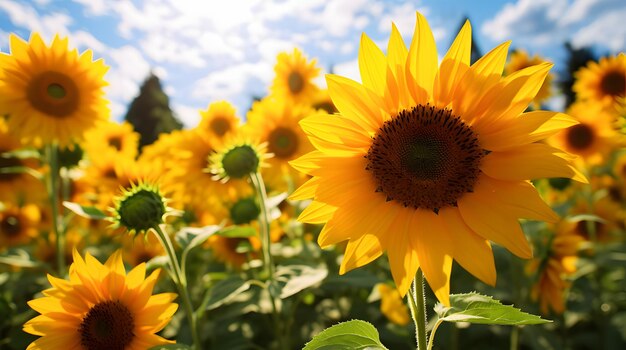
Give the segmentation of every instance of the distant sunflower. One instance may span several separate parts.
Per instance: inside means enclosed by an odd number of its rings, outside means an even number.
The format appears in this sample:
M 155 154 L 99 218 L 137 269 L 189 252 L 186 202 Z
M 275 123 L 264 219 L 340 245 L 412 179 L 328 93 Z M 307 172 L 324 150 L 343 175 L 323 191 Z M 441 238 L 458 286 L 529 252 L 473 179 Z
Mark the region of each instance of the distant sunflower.
M 576 119 L 579 123 L 563 130 L 552 137 L 549 141 L 555 146 L 580 157 L 582 161 L 589 165 L 596 165 L 601 163 L 606 160 L 610 153 L 617 146 L 617 133 L 614 128 L 613 119 L 611 115 L 602 109 L 599 105 L 590 103 L 578 102 L 570 106 L 567 113 Z
M 545 255 L 533 260 L 527 267 L 528 272 L 536 274 L 537 280 L 531 290 L 531 299 L 539 301 L 541 313 L 547 315 L 551 309 L 555 314 L 562 314 L 565 310 L 565 303 L 564 294 L 571 284 L 568 278 L 577 271 L 576 265 L 578 258 L 578 251 L 581 245 L 584 241 L 584 238 L 570 230 L 564 229 L 562 225 L 557 225 L 555 233 L 549 236 L 549 241 L 544 243 L 547 247 L 547 252 Z
M 318 91 L 315 95 L 310 106 L 316 110 L 320 110 L 328 113 L 333 114 L 337 112 L 337 109 L 333 103 L 331 99 L 327 89 L 323 89 Z
M 103 79 L 108 68 L 102 60 L 92 61 L 92 52 L 89 50 L 79 55 L 77 49 L 69 50 L 67 38 L 55 37 L 50 47 L 46 45 L 38 33 L 33 33 L 28 43 L 13 34 L 10 35 L 11 54 L 0 53 L 0 114 L 7 114 L 9 126 L 19 137 L 36 144 L 40 141 L 46 143 L 57 140 L 61 146 L 70 145 L 72 141 L 82 139 L 84 132 L 93 127 L 101 120 L 106 120 L 109 112 L 103 89 L 106 83 Z
M 111 121 L 101 122 L 96 128 L 89 131 L 85 134 L 85 141 L 83 146 L 90 158 L 98 158 L 104 152 L 111 153 L 117 157 L 122 157 L 131 159 L 135 159 L 138 153 L 139 141 L 139 134 L 134 131 L 132 125 L 127 122 L 119 123 Z
M 38 207 L 32 203 L 21 207 L 10 205 L 0 210 L 0 250 L 7 247 L 28 243 L 38 235 L 38 228 L 41 217 L 41 213 Z
M 376 286 L 381 297 L 380 311 L 387 319 L 393 323 L 398 325 L 405 326 L 410 322 L 408 306 L 403 301 L 397 289 L 384 283 L 381 283 Z
M 508 75 L 528 67 L 538 65 L 547 61 L 536 55 L 531 57 L 525 50 L 515 50 L 511 55 L 509 62 L 505 66 L 504 73 Z M 536 95 L 532 103 L 533 107 L 536 109 L 540 108 L 541 104 L 549 98 L 552 94 L 552 82 L 555 75 L 549 72 Z
M 618 107 L 619 99 L 626 97 L 626 55 L 623 53 L 618 54 L 620 55 L 600 58 L 599 62 L 591 61 L 584 67 L 579 70 L 575 73 L 576 82 L 574 84 L 573 89 L 576 94 L 578 99 L 600 104 L 605 107 L 615 111 Z
M 124 267 L 120 250 L 111 255 L 104 265 L 87 253 L 85 260 L 74 250 L 74 261 L 70 268 L 69 282 L 49 275 L 48 279 L 53 287 L 44 291 L 44 297 L 32 300 L 28 303 L 30 307 L 42 314 L 24 323 L 24 331 L 41 337 L 30 344 L 27 350 L 112 349 L 128 349 L 143 350 L 159 345 L 175 343 L 154 334 L 166 326 L 177 309 L 177 305 L 171 302 L 177 297 L 174 293 L 151 294 L 160 272 L 156 270 L 145 279 L 146 267 L 143 263 L 135 267 L 127 274 Z
M 332 116 L 306 118 L 299 124 L 317 149 L 290 163 L 297 169 L 314 177 L 292 194 L 291 199 L 313 198 L 313 202 L 303 211 L 299 219 L 311 223 L 326 223 L 318 239 L 322 248 L 348 239 L 340 274 L 369 263 L 387 251 L 393 277 L 401 295 L 405 295 L 419 267 L 440 301 L 449 306 L 450 275 L 453 259 L 472 274 L 489 284 L 495 284 L 496 275 L 490 240 L 500 244 L 522 258 L 531 258 L 532 251 L 518 223 L 519 217 L 555 221 L 559 218 L 543 201 L 528 180 L 546 177 L 573 177 L 580 181 L 587 181 L 570 163 L 570 155 L 538 141 L 577 122 L 562 113 L 544 111 L 523 113 L 540 88 L 552 64 L 544 63 L 501 77 L 509 44 L 504 43 L 470 66 L 471 32 L 469 22 L 465 23 L 439 67 L 433 35 L 425 18 L 417 12 L 417 23 L 411 45 L 408 51 L 397 29 L 393 26 L 386 56 L 364 33 L 358 58 L 363 84 L 335 75 L 327 75 L 329 92 L 340 113 Z
M 312 80 L 319 75 L 320 70 L 316 65 L 316 60 L 307 61 L 307 59 L 299 49 L 295 48 L 292 53 L 282 52 L 277 57 L 277 62 L 274 69 L 276 75 L 270 88 L 271 94 L 280 99 L 284 99 L 291 102 L 298 103 L 309 104 L 313 98 L 318 89 Z
M 240 123 L 240 118 L 237 116 L 235 107 L 230 103 L 226 101 L 218 101 L 210 104 L 207 109 L 200 112 L 202 118 L 197 127 L 198 132 L 206 133 L 212 137 L 219 139 L 222 139 L 229 134 L 237 130 Z
M 295 105 L 282 100 L 267 98 L 254 103 L 247 116 L 247 121 L 244 127 L 244 131 L 251 138 L 267 144 L 267 151 L 274 155 L 266 161 L 269 166 L 262 171 L 264 180 L 271 191 L 287 191 L 291 187 L 301 185 L 308 177 L 289 166 L 287 163 L 314 149 L 312 145 L 298 124 L 303 118 L 313 114 L 320 114 L 312 109 L 302 105 Z

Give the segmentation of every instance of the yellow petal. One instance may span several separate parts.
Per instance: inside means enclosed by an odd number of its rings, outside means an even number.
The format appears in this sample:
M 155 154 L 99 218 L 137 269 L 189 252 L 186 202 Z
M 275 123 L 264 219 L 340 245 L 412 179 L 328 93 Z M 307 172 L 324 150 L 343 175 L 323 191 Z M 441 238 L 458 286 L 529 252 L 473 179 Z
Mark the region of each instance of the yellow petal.
M 314 177 L 308 180 L 292 193 L 289 197 L 289 199 L 294 201 L 301 200 L 305 200 L 314 197 L 316 189 L 317 189 L 319 181 L 319 177 Z
M 469 68 L 471 52 L 471 40 L 472 34 L 470 22 L 466 21 L 442 61 L 435 79 L 433 95 L 435 106 L 440 108 L 444 108 L 450 104 L 453 99 L 455 89 L 460 85 L 460 81 L 463 77 Z
M 438 61 L 436 44 L 430 27 L 425 17 L 420 13 L 416 11 L 416 22 L 415 29 L 410 47 L 407 60 L 407 73 L 410 73 L 411 77 L 415 79 L 416 86 L 409 86 L 409 90 L 412 91 L 415 101 L 419 104 L 426 104 L 432 95 L 435 76 L 438 68 Z
M 468 227 L 457 208 L 443 208 L 439 213 L 454 244 L 454 259 L 466 270 L 487 284 L 495 287 L 496 279 L 496 269 L 490 242 L 479 236 Z
M 385 56 L 378 46 L 364 33 L 363 33 L 361 37 L 358 59 L 359 68 L 362 82 L 365 87 L 370 89 L 380 96 L 384 95 L 386 83 L 386 73 L 387 65 Z
M 387 59 L 389 70 L 393 75 L 393 77 L 387 76 L 387 82 L 390 87 L 390 99 L 395 100 L 397 98 L 396 107 L 400 109 L 405 109 L 412 106 L 416 103 L 412 98 L 408 90 L 405 69 L 407 60 L 408 52 L 403 39 L 396 26 L 392 22 L 392 27 L 387 52 Z M 395 84 L 396 89 L 392 89 Z
M 361 125 L 367 130 L 376 131 L 382 123 L 382 114 L 380 106 L 372 104 L 370 96 L 366 90 L 366 88 L 354 81 L 337 75 L 328 74 L 326 77 L 329 94 L 335 105 L 341 114 Z
M 321 224 L 325 223 L 331 219 L 337 208 L 327 204 L 321 202 L 313 201 L 302 211 L 298 218 L 298 221 L 303 222 L 315 224 Z
M 354 240 L 350 240 L 347 245 L 343 260 L 340 267 L 339 273 L 344 274 L 349 271 L 367 264 L 379 257 L 382 253 L 382 249 L 378 236 L 371 234 L 364 234 Z
M 438 299 L 444 305 L 449 306 L 450 278 L 452 263 L 452 243 L 443 223 L 439 216 L 430 211 L 418 209 L 416 210 L 411 223 L 411 227 L 416 231 L 411 234 L 412 244 L 417 250 L 420 266 L 428 283 Z
M 387 252 L 390 266 L 393 278 L 399 293 L 403 298 L 408 291 L 419 267 L 419 262 L 417 250 L 412 244 L 410 237 L 413 233 L 410 226 L 412 214 L 406 212 L 397 218 L 390 228 L 388 241 Z

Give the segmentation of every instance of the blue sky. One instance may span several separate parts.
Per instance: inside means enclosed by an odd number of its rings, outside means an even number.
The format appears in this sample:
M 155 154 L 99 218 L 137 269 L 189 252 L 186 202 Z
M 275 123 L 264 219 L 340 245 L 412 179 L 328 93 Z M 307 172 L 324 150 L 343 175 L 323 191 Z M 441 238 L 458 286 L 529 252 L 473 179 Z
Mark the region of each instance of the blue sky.
M 252 95 L 264 96 L 272 79 L 276 54 L 299 46 L 309 57 L 315 57 L 324 73 L 332 66 L 335 73 L 359 80 L 356 62 L 360 33 L 365 32 L 384 48 L 393 20 L 408 43 L 412 35 L 416 9 L 425 14 L 434 32 L 440 56 L 444 54 L 465 16 L 470 17 L 475 39 L 483 54 L 504 40 L 512 40 L 512 47 L 523 48 L 532 54 L 537 53 L 553 61 L 557 72 L 563 68 L 564 53 L 563 42 L 570 41 L 575 47 L 592 46 L 598 54 L 626 52 L 626 3 L 622 0 L 442 0 L 438 1 L 368 0 L 152 0 L 146 1 L 112 0 L 0 0 L 0 50 L 7 53 L 9 33 L 13 32 L 27 39 L 32 31 L 40 32 L 48 42 L 57 33 L 69 36 L 71 46 L 84 50 L 90 48 L 111 67 L 106 77 L 108 82 L 107 95 L 111 101 L 112 117 L 118 120 L 125 114 L 128 103 L 137 95 L 139 85 L 151 70 L 159 76 L 171 100 L 171 106 L 186 126 L 193 127 L 199 119 L 199 110 L 205 109 L 210 102 L 226 99 L 236 105 L 241 116 L 249 108 Z M 325 85 L 323 75 L 317 80 L 321 86 Z

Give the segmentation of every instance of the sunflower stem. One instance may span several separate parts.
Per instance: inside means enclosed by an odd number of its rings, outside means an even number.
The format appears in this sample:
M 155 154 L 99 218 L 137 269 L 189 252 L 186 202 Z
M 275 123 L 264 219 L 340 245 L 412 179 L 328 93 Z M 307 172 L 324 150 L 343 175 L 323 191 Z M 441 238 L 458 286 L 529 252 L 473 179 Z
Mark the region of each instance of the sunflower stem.
M 413 281 L 411 289 L 407 295 L 409 307 L 415 326 L 416 339 L 418 347 L 416 348 L 419 350 L 427 350 L 426 320 L 426 313 L 424 287 L 424 280 L 422 271 L 419 268 Z
M 284 336 L 282 329 L 282 325 L 276 301 L 276 297 L 274 291 L 274 268 L 270 245 L 271 245 L 270 222 L 271 220 L 267 206 L 267 195 L 263 178 L 259 172 L 249 174 L 257 194 L 260 207 L 260 229 L 262 244 L 263 259 L 265 271 L 268 279 L 267 283 L 272 309 L 272 315 L 274 320 L 276 336 L 281 349 L 289 349 L 288 341 Z
M 182 272 L 181 268 L 172 243 L 168 235 L 163 231 L 159 225 L 155 225 L 153 228 L 155 231 L 168 256 L 170 267 L 172 271 L 173 279 L 176 285 L 183 304 L 190 328 L 193 344 L 193 348 L 196 350 L 200 350 L 202 349 L 197 327 L 197 319 L 192 306 L 191 300 L 187 286 L 186 276 Z
M 63 220 L 60 220 L 59 215 L 59 189 L 60 169 L 58 159 L 58 145 L 55 143 L 51 143 L 46 146 L 46 157 L 50 170 L 47 183 L 47 190 L 49 198 L 49 202 L 51 207 L 52 224 L 52 228 L 55 235 L 56 245 L 56 249 L 57 267 L 59 276 L 64 276 L 66 268 L 65 259 L 65 239 L 63 225 Z

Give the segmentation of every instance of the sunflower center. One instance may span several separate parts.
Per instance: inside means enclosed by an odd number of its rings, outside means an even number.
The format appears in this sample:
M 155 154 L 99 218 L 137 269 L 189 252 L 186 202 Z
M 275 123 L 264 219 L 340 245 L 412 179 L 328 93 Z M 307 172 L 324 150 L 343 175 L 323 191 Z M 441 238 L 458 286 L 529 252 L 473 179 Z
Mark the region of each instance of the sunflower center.
M 291 72 L 288 77 L 288 84 L 289 88 L 292 93 L 297 94 L 301 92 L 304 88 L 304 80 L 302 76 L 299 72 Z
M 377 184 L 376 192 L 381 192 L 387 197 L 387 201 L 393 200 L 407 207 L 432 210 L 437 213 L 441 207 L 457 206 L 457 200 L 467 192 L 471 192 L 479 176 L 481 159 L 487 152 L 480 147 L 476 133 L 458 117 L 453 115 L 450 109 L 441 109 L 426 105 L 419 105 L 413 108 L 401 111 L 398 115 L 385 122 L 376 134 L 365 158 L 369 161 L 365 169 L 371 172 Z
M 295 154 L 298 146 L 298 137 L 295 132 L 288 128 L 282 127 L 278 127 L 272 131 L 269 136 L 269 143 L 268 148 L 270 152 L 274 154 L 278 158 L 288 158 Z
M 89 311 L 80 324 L 79 331 L 81 339 L 81 345 L 88 350 L 103 350 L 124 349 L 131 343 L 135 336 L 134 331 L 134 319 L 128 308 L 119 301 L 113 301 L 109 300 L 95 305 Z
M 230 216 L 234 224 L 240 225 L 241 224 L 247 224 L 257 219 L 260 213 L 260 209 L 252 198 L 246 198 L 240 200 L 233 205 L 230 209 Z
M 1 155 L 6 151 L 0 150 L 0 182 L 9 182 L 21 176 L 18 172 L 5 172 L 4 168 L 9 168 L 18 167 L 23 165 L 21 161 L 17 158 L 11 157 L 5 157 Z
M 22 228 L 19 218 L 13 215 L 9 215 L 3 219 L 0 223 L 0 232 L 6 237 L 14 237 L 19 236 Z
M 121 151 L 122 147 L 122 141 L 121 137 L 117 136 L 114 136 L 108 139 L 108 144 L 109 146 L 114 148 L 118 151 Z
M 313 108 L 316 109 L 320 109 L 325 111 L 330 114 L 334 114 L 334 113 L 338 112 L 338 111 L 332 102 L 328 101 L 323 101 L 313 105 Z
M 225 118 L 221 117 L 216 117 L 211 121 L 210 126 L 210 127 L 213 132 L 219 136 L 224 136 L 230 129 L 230 125 L 229 121 Z
M 591 221 L 581 220 L 577 222 L 575 229 L 578 233 L 582 235 L 587 239 L 591 238 L 592 231 L 596 236 L 601 231 L 604 225 L 602 222 L 596 221 Z
M 51 71 L 47 71 L 38 75 L 31 80 L 27 87 L 27 97 L 32 106 L 39 111 L 45 114 L 55 117 L 62 118 L 70 116 L 79 108 L 80 92 L 76 84 L 72 78 L 62 73 Z
M 600 84 L 602 90 L 605 94 L 613 96 L 624 96 L 626 93 L 626 77 L 623 72 L 615 71 L 611 71 L 602 77 Z
M 578 150 L 583 150 L 589 147 L 593 142 L 594 138 L 594 134 L 592 129 L 588 125 L 582 124 L 577 124 L 567 129 L 567 140 L 570 146 Z

